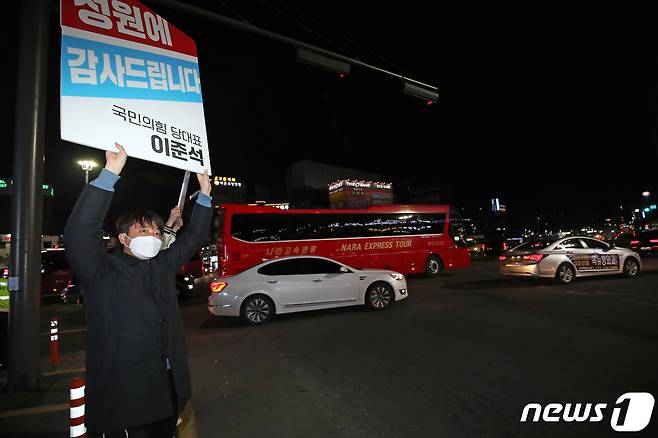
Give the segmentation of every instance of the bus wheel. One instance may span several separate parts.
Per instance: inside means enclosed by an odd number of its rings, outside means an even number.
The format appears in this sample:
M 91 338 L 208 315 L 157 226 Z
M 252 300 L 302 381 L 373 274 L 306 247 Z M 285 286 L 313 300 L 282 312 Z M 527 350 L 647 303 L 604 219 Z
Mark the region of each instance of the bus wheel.
M 438 256 L 434 255 L 430 255 L 426 260 L 425 269 L 425 274 L 430 277 L 438 276 L 443 270 L 443 264 L 441 260 Z
M 254 295 L 247 298 L 243 304 L 241 310 L 241 317 L 244 322 L 249 325 L 261 325 L 271 320 L 275 312 L 274 304 L 269 297 L 262 295 Z
M 373 310 L 383 310 L 389 307 L 395 299 L 394 289 L 388 284 L 384 282 L 376 282 L 369 286 L 366 292 L 365 302 L 368 307 Z

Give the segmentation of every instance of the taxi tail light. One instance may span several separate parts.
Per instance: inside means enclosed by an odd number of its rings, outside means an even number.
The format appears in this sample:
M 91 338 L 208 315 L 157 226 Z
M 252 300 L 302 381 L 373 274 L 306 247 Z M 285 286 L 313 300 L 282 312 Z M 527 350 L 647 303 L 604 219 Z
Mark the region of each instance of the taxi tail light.
M 228 285 L 228 283 L 224 282 L 220 282 L 214 281 L 210 283 L 210 288 L 213 294 L 214 293 L 219 293 L 223 291 Z
M 632 245 L 637 245 L 639 244 L 639 240 L 631 240 L 630 243 Z
M 532 255 L 527 255 L 523 256 L 523 259 L 526 260 L 530 261 L 535 262 L 535 263 L 541 261 L 545 256 L 546 258 L 546 254 L 530 254 Z
M 658 239 L 650 239 L 650 242 L 653 243 L 658 243 Z
M 506 260 L 507 257 L 505 256 L 499 256 L 499 261 L 501 261 L 501 262 Z

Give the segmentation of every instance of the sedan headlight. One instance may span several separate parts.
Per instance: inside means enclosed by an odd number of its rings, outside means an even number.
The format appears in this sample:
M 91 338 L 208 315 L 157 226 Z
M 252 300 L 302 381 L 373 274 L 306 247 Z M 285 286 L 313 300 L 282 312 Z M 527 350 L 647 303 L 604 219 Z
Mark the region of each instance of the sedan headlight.
M 394 280 L 399 281 L 404 279 L 404 275 L 397 273 L 389 273 L 389 276 L 394 279 Z

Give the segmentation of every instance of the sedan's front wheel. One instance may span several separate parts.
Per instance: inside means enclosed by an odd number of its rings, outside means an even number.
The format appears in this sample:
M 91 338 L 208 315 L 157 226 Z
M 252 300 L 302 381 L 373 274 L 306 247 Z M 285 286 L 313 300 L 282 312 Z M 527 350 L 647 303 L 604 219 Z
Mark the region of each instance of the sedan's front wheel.
M 572 283 L 574 279 L 576 274 L 574 269 L 571 265 L 567 263 L 562 263 L 558 268 L 556 272 L 556 279 L 559 283 L 563 284 L 567 284 Z
M 271 320 L 275 312 L 274 304 L 269 297 L 262 295 L 255 295 L 248 298 L 243 304 L 241 310 L 241 317 L 244 322 L 249 325 L 261 325 Z
M 635 277 L 638 274 L 639 270 L 639 265 L 637 261 L 633 258 L 629 256 L 624 263 L 624 269 L 623 271 L 625 276 L 629 278 Z
M 373 310 L 383 310 L 389 307 L 395 299 L 394 289 L 388 284 L 384 282 L 377 282 L 370 285 L 366 292 L 365 302 L 367 306 Z

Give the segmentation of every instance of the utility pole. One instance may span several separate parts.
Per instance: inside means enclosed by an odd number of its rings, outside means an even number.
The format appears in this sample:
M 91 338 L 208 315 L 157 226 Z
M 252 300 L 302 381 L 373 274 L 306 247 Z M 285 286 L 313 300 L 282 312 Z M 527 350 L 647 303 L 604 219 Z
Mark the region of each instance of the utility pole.
M 20 2 L 21 12 L 14 136 L 13 185 L 11 215 L 11 247 L 9 287 L 10 291 L 8 380 L 6 390 L 12 392 L 38 388 L 41 378 L 39 333 L 40 331 L 40 261 L 42 214 L 42 190 L 45 126 L 46 82 L 48 63 L 48 42 L 49 4 L 48 0 L 27 0 Z

